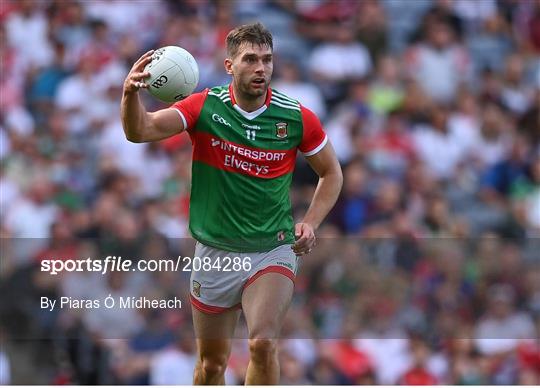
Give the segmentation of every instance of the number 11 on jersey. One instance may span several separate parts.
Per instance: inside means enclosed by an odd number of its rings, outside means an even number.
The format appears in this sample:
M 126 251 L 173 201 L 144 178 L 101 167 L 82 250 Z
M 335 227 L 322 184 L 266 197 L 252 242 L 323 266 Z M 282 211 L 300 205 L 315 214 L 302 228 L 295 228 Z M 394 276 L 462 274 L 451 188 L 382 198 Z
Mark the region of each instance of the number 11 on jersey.
M 248 140 L 255 140 L 256 133 L 255 130 L 246 130 L 246 135 Z

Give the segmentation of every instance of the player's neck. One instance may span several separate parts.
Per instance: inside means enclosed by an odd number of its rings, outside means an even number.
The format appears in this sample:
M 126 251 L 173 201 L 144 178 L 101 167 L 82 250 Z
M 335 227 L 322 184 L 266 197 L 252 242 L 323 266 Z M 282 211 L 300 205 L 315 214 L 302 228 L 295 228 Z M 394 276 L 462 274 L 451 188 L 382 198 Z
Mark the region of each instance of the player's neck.
M 252 112 L 262 107 L 265 103 L 268 91 L 264 94 L 256 98 L 237 91 L 233 83 L 232 92 L 237 105 L 243 110 L 247 112 Z

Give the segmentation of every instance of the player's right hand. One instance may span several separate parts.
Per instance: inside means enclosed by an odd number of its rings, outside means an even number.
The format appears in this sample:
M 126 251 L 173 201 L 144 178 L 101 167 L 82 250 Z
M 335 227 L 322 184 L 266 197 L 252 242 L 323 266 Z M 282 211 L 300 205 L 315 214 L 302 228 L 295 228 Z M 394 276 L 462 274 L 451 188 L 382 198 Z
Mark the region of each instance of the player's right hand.
M 124 82 L 124 93 L 131 93 L 138 92 L 139 89 L 144 88 L 148 88 L 149 85 L 144 82 L 144 79 L 150 76 L 150 72 L 144 72 L 145 66 L 152 61 L 152 55 L 155 50 L 150 50 L 144 54 L 135 62 L 127 76 Z

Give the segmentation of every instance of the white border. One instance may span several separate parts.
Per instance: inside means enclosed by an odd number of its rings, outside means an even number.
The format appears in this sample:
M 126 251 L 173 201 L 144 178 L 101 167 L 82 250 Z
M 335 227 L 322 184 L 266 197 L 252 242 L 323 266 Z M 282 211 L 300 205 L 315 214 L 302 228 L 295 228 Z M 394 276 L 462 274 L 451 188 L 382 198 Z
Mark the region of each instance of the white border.
M 178 108 L 174 107 L 170 108 L 178 112 L 182 120 L 184 126 L 183 130 L 187 130 L 187 122 L 184 115 L 183 114 Z
M 256 110 L 251 112 L 247 112 L 241 108 L 237 103 L 233 107 L 243 116 L 248 120 L 252 120 L 261 114 L 267 109 L 267 105 L 265 104 Z
M 314 149 L 310 151 L 303 153 L 304 156 L 312 156 L 319 152 L 327 143 L 328 141 L 328 137 L 326 134 L 325 137 L 321 144 Z

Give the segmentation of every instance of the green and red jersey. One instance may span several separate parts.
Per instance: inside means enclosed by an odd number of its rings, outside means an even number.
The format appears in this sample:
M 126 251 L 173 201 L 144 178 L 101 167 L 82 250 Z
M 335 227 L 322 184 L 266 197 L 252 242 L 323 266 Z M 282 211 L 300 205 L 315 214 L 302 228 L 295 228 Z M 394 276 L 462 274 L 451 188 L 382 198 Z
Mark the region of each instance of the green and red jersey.
M 280 245 L 294 242 L 294 229 L 289 192 L 298 148 L 306 156 L 314 155 L 322 149 L 328 140 L 316 115 L 297 101 L 269 87 L 265 103 L 262 107 L 252 112 L 243 111 L 236 103 L 231 86 L 223 86 L 204 90 L 172 105 L 179 113 L 193 144 L 193 157 L 189 228 L 194 238 L 206 245 L 234 252 L 268 251 Z

